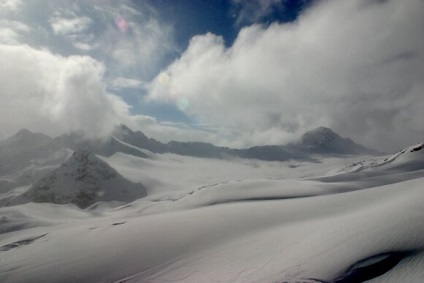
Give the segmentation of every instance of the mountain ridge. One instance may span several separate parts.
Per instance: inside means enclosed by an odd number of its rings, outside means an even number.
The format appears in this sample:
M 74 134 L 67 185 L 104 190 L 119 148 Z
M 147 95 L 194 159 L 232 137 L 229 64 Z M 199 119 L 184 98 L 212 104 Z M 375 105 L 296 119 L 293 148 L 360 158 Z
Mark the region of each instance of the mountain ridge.
M 204 142 L 191 142 L 171 141 L 164 143 L 149 137 L 140 131 L 133 131 L 125 125 L 120 125 L 115 129 L 111 135 L 102 139 L 86 139 L 83 134 L 75 132 L 64 134 L 53 139 L 48 137 L 50 139 L 48 144 L 54 144 L 56 148 L 68 148 L 74 151 L 84 148 L 90 148 L 94 154 L 98 154 L 102 156 L 109 157 L 118 152 L 124 153 L 144 158 L 151 158 L 144 150 L 155 153 L 172 153 L 181 155 L 205 158 L 219 158 L 219 159 L 232 157 L 254 159 L 269 161 L 301 160 L 316 161 L 312 155 L 332 155 L 334 156 L 364 154 L 377 155 L 381 153 L 367 148 L 354 142 L 352 139 L 343 137 L 326 127 L 320 127 L 305 133 L 298 142 L 282 145 L 271 145 L 257 146 L 241 149 L 237 149 L 219 146 Z M 24 136 L 29 137 L 31 132 L 26 130 L 10 138 L 15 138 Z
M 171 141 L 167 143 L 162 143 L 154 139 L 149 138 L 140 131 L 134 132 L 125 125 L 121 125 L 114 134 L 120 137 L 123 141 L 141 148 L 144 148 L 155 153 L 164 153 L 166 152 L 197 157 L 218 158 L 224 158 L 230 156 L 271 161 L 283 161 L 291 159 L 308 160 L 314 160 L 310 155 L 315 154 L 331 155 L 380 154 L 379 152 L 367 148 L 354 142 L 352 139 L 342 137 L 329 128 L 322 127 L 306 132 L 298 142 L 285 145 L 273 145 L 257 146 L 241 149 L 235 149 L 227 147 L 216 146 L 210 143 L 200 142 L 187 142 Z

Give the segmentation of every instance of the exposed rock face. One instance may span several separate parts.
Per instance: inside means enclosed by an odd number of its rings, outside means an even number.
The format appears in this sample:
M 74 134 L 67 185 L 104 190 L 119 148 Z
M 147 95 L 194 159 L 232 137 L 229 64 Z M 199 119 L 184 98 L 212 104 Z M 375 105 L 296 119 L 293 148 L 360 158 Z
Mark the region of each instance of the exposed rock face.
M 58 168 L 50 172 L 32 186 L 24 195 L 28 199 L 35 202 L 47 202 L 59 204 L 63 204 L 72 203 L 81 208 L 85 208 L 98 201 L 116 201 L 129 202 L 142 197 L 146 196 L 146 188 L 141 184 L 133 183 L 125 179 L 114 169 L 91 153 L 89 150 L 85 149 L 76 152 L 64 163 Z
M 377 152 L 366 148 L 356 143 L 349 138 L 345 138 L 336 133 L 332 130 L 323 126 L 318 128 L 307 132 L 301 137 L 301 142 L 295 145 L 300 148 L 303 148 L 307 151 L 314 153 L 327 154 L 363 154 L 361 153 L 370 154 L 376 154 Z

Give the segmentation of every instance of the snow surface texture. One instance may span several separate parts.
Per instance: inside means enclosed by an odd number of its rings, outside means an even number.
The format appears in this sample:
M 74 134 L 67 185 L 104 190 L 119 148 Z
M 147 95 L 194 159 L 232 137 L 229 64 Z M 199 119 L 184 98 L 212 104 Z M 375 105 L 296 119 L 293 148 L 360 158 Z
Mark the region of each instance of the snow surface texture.
M 413 171 L 417 169 L 421 169 L 422 165 L 421 160 L 424 155 L 424 143 L 420 143 L 405 149 L 393 155 L 372 159 L 366 160 L 359 162 L 353 164 L 344 168 L 335 170 L 327 175 L 350 173 L 355 172 L 382 171 L 380 170 L 390 171 L 394 171 L 398 170 L 405 171 Z M 422 158 L 418 158 L 419 155 Z
M 107 200 L 116 200 L 116 195 L 96 203 L 83 210 L 72 204 L 30 203 L 0 208 L 0 282 L 303 282 L 421 282 L 424 275 L 424 188 L 424 155 L 423 144 L 418 144 L 394 155 L 371 159 L 363 157 L 333 158 L 314 157 L 319 163 L 301 161 L 271 162 L 248 159 L 207 159 L 182 156 L 170 153 L 159 154 L 143 151 L 149 158 L 119 153 L 104 157 L 78 152 L 61 166 L 54 170 L 57 180 L 67 180 L 73 184 L 66 189 L 64 195 L 75 196 L 74 186 L 90 187 L 92 178 L 82 179 L 82 184 L 73 182 L 83 164 L 91 164 L 87 172 L 98 181 L 112 174 L 134 182 L 141 182 L 146 186 L 147 196 L 123 205 Z M 37 184 L 47 183 L 55 190 L 58 184 L 43 178 Z M 22 191 L 33 192 L 41 185 L 34 185 L 31 189 L 23 186 Z

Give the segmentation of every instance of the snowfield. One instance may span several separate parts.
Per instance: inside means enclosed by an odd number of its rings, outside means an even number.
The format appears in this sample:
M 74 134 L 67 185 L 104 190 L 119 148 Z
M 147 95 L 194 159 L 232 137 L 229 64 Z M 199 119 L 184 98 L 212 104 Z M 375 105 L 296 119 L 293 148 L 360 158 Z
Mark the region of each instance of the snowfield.
M 170 153 L 157 154 L 145 151 L 149 159 L 119 152 L 107 157 L 102 156 L 90 157 L 107 170 L 119 176 L 119 183 L 143 184 L 147 194 L 134 195 L 134 201 L 122 203 L 108 198 L 83 209 L 78 208 L 75 204 L 27 203 L 0 208 L 0 282 L 239 282 L 421 282 L 424 277 L 424 155 L 423 144 L 417 144 L 392 156 L 374 157 L 361 156 L 339 157 L 318 157 L 321 162 L 293 161 L 265 161 L 238 158 L 212 159 L 183 156 Z M 8 196 L 32 191 L 28 185 L 3 194 Z M 65 176 L 62 166 L 54 171 Z M 72 190 L 68 181 L 67 190 Z

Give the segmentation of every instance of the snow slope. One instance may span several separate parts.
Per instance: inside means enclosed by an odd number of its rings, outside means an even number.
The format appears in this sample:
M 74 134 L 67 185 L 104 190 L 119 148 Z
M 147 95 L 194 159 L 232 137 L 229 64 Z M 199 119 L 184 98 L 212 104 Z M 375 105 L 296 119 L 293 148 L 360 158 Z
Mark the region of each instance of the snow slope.
M 390 256 L 397 252 L 405 252 L 404 268 L 400 268 L 404 282 L 413 282 L 424 275 L 422 267 L 424 240 L 424 210 L 421 204 L 424 194 L 422 187 L 423 178 L 356 192 L 314 197 L 260 201 L 232 202 L 164 213 L 144 214 L 140 203 L 93 215 L 89 211 L 76 217 L 76 208 L 48 205 L 47 209 L 62 214 L 63 223 L 56 224 L 57 219 L 41 225 L 35 224 L 49 217 L 41 204 L 31 204 L 7 208 L 5 212 L 10 216 L 3 221 L 13 221 L 14 214 L 20 214 L 21 225 L 37 227 L 3 234 L 0 241 L 0 253 L 3 263 L 0 268 L 0 278 L 2 282 L 213 282 L 313 282 L 310 277 L 332 283 L 336 278 L 347 277 L 349 268 L 362 260 L 383 255 Z M 399 282 L 397 273 L 390 275 L 390 270 L 384 282 Z M 414 271 L 409 273 L 405 268 Z M 138 206 L 138 213 L 134 206 Z
M 328 173 L 327 175 L 335 175 L 356 172 L 388 171 L 408 171 L 413 171 L 422 169 L 422 165 L 424 162 L 424 143 L 420 143 L 415 145 L 408 147 L 397 153 L 392 155 L 376 158 L 364 160 L 352 164 L 346 167 L 340 169 L 336 169 Z
M 76 152 L 59 167 L 53 170 L 33 185 L 21 187 L 10 193 L 13 206 L 0 207 L 0 282 L 237 282 L 366 282 L 421 282 L 424 275 L 424 152 L 422 143 L 406 149 L 392 156 L 374 157 L 325 158 L 313 156 L 318 162 L 295 161 L 273 162 L 239 158 L 207 159 L 183 156 L 169 153 L 154 154 L 113 136 L 113 144 L 126 149 L 127 153 L 118 152 L 108 157 L 101 157 L 84 150 Z M 30 165 L 42 157 L 35 157 L 28 161 Z M 130 155 L 131 152 L 141 152 L 139 156 Z M 34 203 L 29 201 L 54 203 Z
M 126 178 L 135 181 L 147 179 L 148 196 L 118 207 L 103 202 L 82 211 L 72 204 L 64 205 L 33 203 L 0 208 L 0 282 L 292 282 L 363 282 L 369 279 L 373 282 L 421 282 L 424 275 L 424 189 L 424 166 L 423 151 L 415 146 L 392 158 L 384 157 L 379 166 L 370 166 L 361 170 L 334 170 L 329 176 L 319 177 L 334 167 L 358 162 L 358 160 L 335 158 L 323 160 L 319 163 L 301 162 L 271 162 L 233 159 L 229 160 L 214 160 L 163 154 L 147 159 L 120 153 L 101 159 L 111 165 Z
M 294 179 L 317 176 L 322 176 L 330 170 L 329 168 L 340 167 L 364 159 L 364 156 L 357 156 L 346 158 L 327 158 L 323 159 L 318 163 L 313 163 L 306 161 L 287 161 L 283 162 L 233 158 L 224 160 L 220 159 L 214 159 L 190 157 L 167 153 L 156 155 L 148 159 L 140 158 L 122 153 L 118 153 L 110 157 L 99 157 L 110 165 L 126 178 L 135 182 L 142 182 L 146 187 L 148 191 L 147 198 L 157 200 L 174 199 L 202 187 L 227 182 L 235 182 L 239 180 L 270 179 Z

